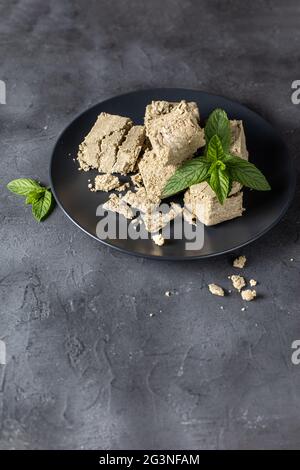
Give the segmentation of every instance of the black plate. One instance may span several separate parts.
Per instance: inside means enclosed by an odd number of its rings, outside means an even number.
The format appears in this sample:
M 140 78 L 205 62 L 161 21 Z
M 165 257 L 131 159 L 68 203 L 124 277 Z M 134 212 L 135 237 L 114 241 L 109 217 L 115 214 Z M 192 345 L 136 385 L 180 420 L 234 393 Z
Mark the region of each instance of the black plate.
M 295 174 L 291 160 L 281 139 L 271 125 L 254 112 L 242 105 L 224 98 L 199 91 L 184 89 L 155 89 L 138 91 L 118 96 L 98 104 L 81 114 L 64 130 L 55 146 L 51 160 L 50 173 L 52 191 L 59 205 L 70 219 L 85 232 L 105 244 L 127 253 L 151 258 L 180 260 L 185 259 L 198 259 L 226 253 L 251 243 L 267 232 L 279 221 L 286 211 L 293 197 L 295 185 Z M 108 198 L 107 193 L 92 193 L 87 189 L 88 179 L 94 177 L 95 171 L 86 172 L 78 171 L 78 165 L 73 160 L 76 156 L 79 145 L 94 123 L 99 113 L 103 111 L 113 114 L 128 116 L 137 124 L 142 124 L 146 105 L 153 100 L 178 101 L 182 99 L 197 102 L 200 110 L 202 124 L 212 110 L 218 107 L 222 108 L 227 112 L 230 119 L 243 119 L 250 161 L 257 165 L 266 176 L 272 187 L 272 192 L 245 191 L 244 204 L 246 211 L 242 217 L 211 227 L 205 227 L 205 241 L 202 250 L 185 250 L 185 240 L 170 240 L 162 247 L 158 247 L 150 240 L 99 240 L 96 235 L 96 225 L 99 219 L 96 215 L 96 208 Z

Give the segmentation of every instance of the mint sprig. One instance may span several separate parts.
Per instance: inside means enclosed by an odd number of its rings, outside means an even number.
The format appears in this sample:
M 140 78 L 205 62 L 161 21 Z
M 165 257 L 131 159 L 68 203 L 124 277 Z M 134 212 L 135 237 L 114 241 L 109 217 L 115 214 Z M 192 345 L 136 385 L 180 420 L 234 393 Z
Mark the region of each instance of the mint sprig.
M 236 181 L 245 186 L 256 190 L 265 191 L 270 190 L 271 188 L 267 180 L 260 170 L 253 164 L 237 156 L 231 155 L 226 155 L 224 160 L 232 181 Z
M 230 186 L 230 176 L 229 176 L 225 166 L 222 162 L 218 162 L 218 163 L 211 172 L 210 176 L 209 183 L 211 187 L 217 196 L 220 203 L 223 204 L 228 195 Z
M 210 171 L 211 162 L 203 157 L 199 157 L 188 161 L 183 164 L 174 174 L 168 181 L 163 191 L 162 197 L 165 198 L 173 195 L 193 185 L 205 181 L 209 177 Z
M 230 154 L 231 135 L 230 126 L 230 122 L 225 111 L 216 108 L 210 115 L 205 126 L 205 130 L 206 144 L 204 156 L 195 158 L 183 164 L 167 182 L 162 194 L 162 198 L 168 197 L 184 190 L 192 185 L 207 181 L 216 195 L 222 205 L 230 193 L 233 181 L 239 182 L 239 183 L 250 188 L 263 191 L 270 190 L 271 188 L 265 177 L 255 165 L 239 157 Z
M 47 188 L 41 185 L 36 181 L 32 179 L 26 178 L 20 178 L 12 181 L 7 184 L 8 189 L 15 194 L 20 195 L 25 197 L 25 204 L 32 204 L 32 213 L 35 219 L 39 222 L 45 219 L 50 213 L 53 207 L 54 202 L 52 194 L 49 188 Z

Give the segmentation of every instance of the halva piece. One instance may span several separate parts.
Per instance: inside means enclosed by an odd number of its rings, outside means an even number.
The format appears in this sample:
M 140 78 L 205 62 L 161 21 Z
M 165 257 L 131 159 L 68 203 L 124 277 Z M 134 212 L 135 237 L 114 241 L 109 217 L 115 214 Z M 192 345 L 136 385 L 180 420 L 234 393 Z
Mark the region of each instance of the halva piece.
M 146 116 L 145 120 L 146 126 L 146 132 L 155 154 L 157 154 L 163 163 L 176 165 L 191 157 L 197 150 L 205 144 L 204 135 L 204 131 L 200 128 L 194 106 L 192 108 L 185 100 L 172 106 L 170 111 L 159 115 L 155 118 L 149 119 L 150 111 L 146 109 Z M 156 105 L 152 103 L 152 107 Z
M 220 204 L 215 194 L 207 182 L 203 182 L 192 186 L 185 192 L 184 201 L 185 206 L 192 214 L 196 216 L 199 221 L 208 226 L 214 225 L 237 217 L 242 215 L 243 209 L 243 196 L 241 191 L 239 191 L 239 184 L 234 182 L 232 186 L 232 190 L 229 197 L 224 201 L 223 205 Z
M 161 159 L 159 155 L 158 155 L 152 151 L 146 150 L 144 154 L 139 163 L 139 170 L 142 177 L 143 181 L 147 194 L 148 199 L 153 202 L 158 203 L 160 200 L 162 192 L 168 180 L 175 172 L 179 165 L 168 164 L 164 164 Z
M 98 117 L 96 122 L 82 143 L 80 144 L 77 158 L 80 166 L 85 171 L 86 171 L 92 168 L 104 173 L 111 173 L 116 157 L 118 151 L 118 147 L 122 142 L 124 137 L 132 126 L 132 122 L 129 118 L 105 113 L 101 113 Z
M 125 140 L 120 145 L 116 156 L 116 160 L 112 169 L 112 173 L 117 173 L 126 174 L 134 171 L 135 166 L 139 156 L 142 149 L 145 138 L 145 130 L 144 126 L 133 126 L 129 131 L 126 136 Z
M 161 100 L 163 101 L 152 101 L 151 104 L 147 105 L 146 108 L 144 121 L 147 131 L 148 131 L 154 119 L 166 114 L 170 113 L 174 108 L 180 106 L 185 107 L 188 112 L 194 117 L 197 122 L 201 121 L 200 120 L 199 110 L 197 104 L 194 102 L 187 102 L 183 100 L 180 102 L 170 102 Z

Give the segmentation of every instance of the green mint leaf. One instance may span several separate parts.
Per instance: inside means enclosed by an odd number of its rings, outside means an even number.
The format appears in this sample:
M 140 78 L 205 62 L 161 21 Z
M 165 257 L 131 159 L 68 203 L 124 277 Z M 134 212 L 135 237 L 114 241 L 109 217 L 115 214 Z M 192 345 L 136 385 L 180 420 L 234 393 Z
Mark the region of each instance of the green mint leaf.
M 189 187 L 195 184 L 200 183 L 207 179 L 209 175 L 210 163 L 206 158 L 202 157 L 197 157 L 185 163 L 178 169 L 176 171 L 168 181 L 163 190 L 162 194 L 162 198 L 168 197 L 180 192 Z
M 213 136 L 216 135 L 218 136 L 221 142 L 224 152 L 228 152 L 230 147 L 231 141 L 231 137 L 230 124 L 229 120 L 225 111 L 221 109 L 215 109 L 210 115 L 206 123 L 204 131 L 205 131 L 205 138 L 207 143 L 209 143 Z
M 207 148 L 206 155 L 207 159 L 211 162 L 217 162 L 218 160 L 222 160 L 224 153 L 221 141 L 217 135 L 215 133 L 209 141 Z
M 233 181 L 236 181 L 245 186 L 256 190 L 265 191 L 270 190 L 271 188 L 267 180 L 260 170 L 253 164 L 239 157 L 230 155 L 226 155 L 225 160 L 226 166 Z
M 36 201 L 39 200 L 42 195 L 46 190 L 46 188 L 40 188 L 42 189 L 32 191 L 29 193 L 28 194 L 26 197 L 25 203 L 28 204 L 32 204 Z
M 38 222 L 39 222 L 46 218 L 50 211 L 52 206 L 52 194 L 50 190 L 45 190 L 44 194 L 36 201 L 32 203 L 32 211 L 33 215 Z
M 7 184 L 7 188 L 12 192 L 19 195 L 26 196 L 32 191 L 33 191 L 37 190 L 42 188 L 41 187 L 39 183 L 32 179 L 26 178 L 21 178 L 13 180 Z
M 209 183 L 211 187 L 215 193 L 220 203 L 223 204 L 227 197 L 229 192 L 230 186 L 230 179 L 227 171 L 222 169 L 220 166 L 216 166 L 212 172 L 209 181 Z

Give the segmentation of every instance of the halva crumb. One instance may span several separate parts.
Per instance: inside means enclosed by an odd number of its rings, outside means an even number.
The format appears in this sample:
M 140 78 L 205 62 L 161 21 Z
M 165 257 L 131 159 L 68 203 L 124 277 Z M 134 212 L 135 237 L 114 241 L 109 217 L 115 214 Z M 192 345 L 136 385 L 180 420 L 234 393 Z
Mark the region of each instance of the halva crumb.
M 94 191 L 103 191 L 108 192 L 120 186 L 120 182 L 118 178 L 119 177 L 113 176 L 110 174 L 104 174 L 102 175 L 97 175 L 95 178 L 95 182 Z
M 224 291 L 221 287 L 213 283 L 208 285 L 209 291 L 214 295 L 220 296 L 224 296 Z
M 151 237 L 152 239 L 156 245 L 160 246 L 164 245 L 165 241 L 164 237 L 160 234 L 155 234 Z
M 245 256 L 243 255 L 241 256 L 240 256 L 233 261 L 233 267 L 243 269 L 245 265 L 247 260 Z
M 247 289 L 241 292 L 242 299 L 248 301 L 252 301 L 256 296 L 256 292 L 255 290 Z
M 244 277 L 237 275 L 233 275 L 229 277 L 231 279 L 233 287 L 239 291 L 245 286 L 246 286 L 246 283 Z
M 249 284 L 250 282 L 250 286 L 252 286 L 252 287 L 257 285 L 257 281 L 254 279 L 250 279 Z

